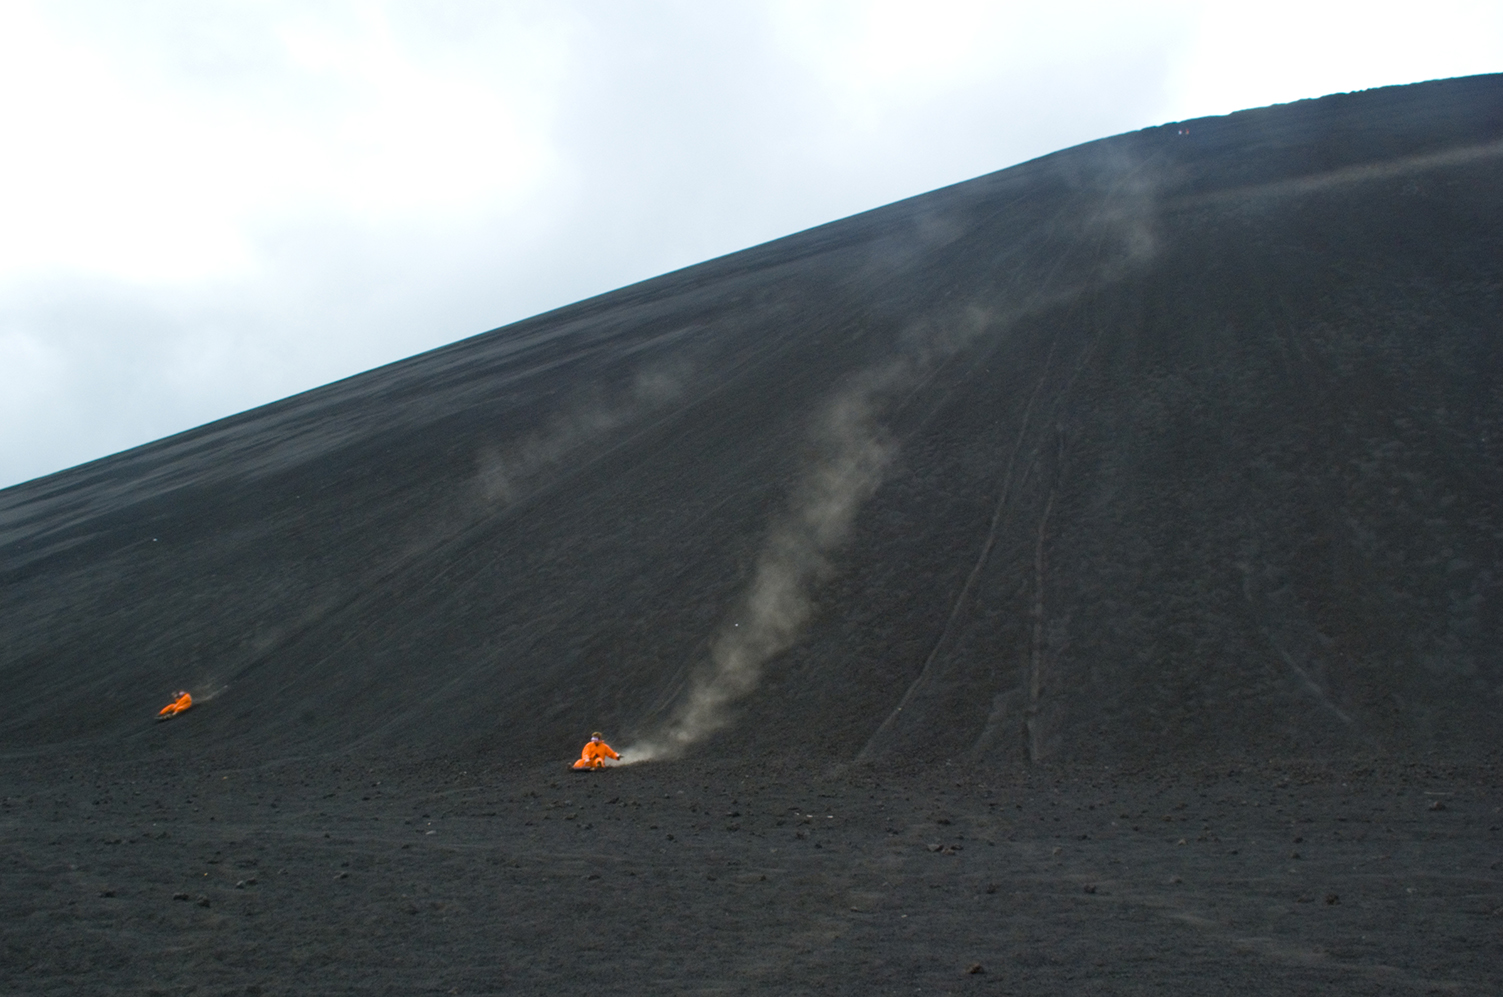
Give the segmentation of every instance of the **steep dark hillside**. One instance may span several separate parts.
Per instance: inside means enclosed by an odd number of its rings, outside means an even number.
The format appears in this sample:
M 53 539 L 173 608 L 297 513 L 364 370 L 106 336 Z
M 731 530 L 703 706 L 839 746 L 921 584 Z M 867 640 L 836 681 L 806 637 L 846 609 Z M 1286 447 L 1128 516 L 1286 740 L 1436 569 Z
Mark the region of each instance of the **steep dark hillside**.
M 645 754 L 756 752 L 855 763 L 1008 761 L 1139 765 L 1222 758 L 1476 757 L 1503 737 L 1503 329 L 1503 76 L 1368 91 L 1169 126 L 1095 142 L 598 297 L 123 454 L 0 492 L 0 750 L 14 757 L 68 749 L 144 758 L 189 752 L 265 760 L 324 753 L 484 754 L 528 764 L 569 755 L 592 727 Z M 148 722 L 179 685 L 201 700 L 180 722 Z

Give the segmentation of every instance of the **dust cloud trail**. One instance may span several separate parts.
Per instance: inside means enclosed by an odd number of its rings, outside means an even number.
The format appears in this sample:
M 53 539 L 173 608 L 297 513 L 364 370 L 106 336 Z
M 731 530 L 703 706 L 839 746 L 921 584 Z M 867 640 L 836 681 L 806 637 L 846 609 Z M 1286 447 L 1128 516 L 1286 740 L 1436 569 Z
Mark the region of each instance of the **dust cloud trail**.
M 555 416 L 547 425 L 503 449 L 485 448 L 476 457 L 480 493 L 487 504 L 508 505 L 524 496 L 539 481 L 563 465 L 578 448 L 604 438 L 681 398 L 688 370 L 681 365 L 663 365 L 639 369 L 628 387 L 612 397 L 574 406 Z
M 211 701 L 229 689 L 229 684 L 211 684 L 203 693 L 193 693 L 195 702 L 204 702 Z
M 814 590 L 835 573 L 831 555 L 848 537 L 861 506 L 876 492 L 897 453 L 898 445 L 881 421 L 899 397 L 918 387 L 939 364 L 987 326 L 984 315 L 973 311 L 960 326 L 911 334 L 905 342 L 908 353 L 860 375 L 823 410 L 812 434 L 814 456 L 790 495 L 787 510 L 772 526 L 738 610 L 723 624 L 711 642 L 707 665 L 692 679 L 688 691 L 661 732 L 622 751 L 623 765 L 671 757 L 727 725 L 730 706 L 756 688 L 767 662 L 796 643 L 814 612 Z
M 685 698 L 660 736 L 624 750 L 622 760 L 628 763 L 672 755 L 726 725 L 726 707 L 756 687 L 766 662 L 792 645 L 811 618 L 813 588 L 833 575 L 830 553 L 847 537 L 861 504 L 875 492 L 895 452 L 895 443 L 886 436 L 876 419 L 878 383 L 859 385 L 839 396 L 824 414 L 814 440 L 820 453 L 790 498 L 789 509 L 772 528 L 757 562 L 752 581 L 733 620 L 725 623 L 710 644 L 709 667 L 694 679 Z

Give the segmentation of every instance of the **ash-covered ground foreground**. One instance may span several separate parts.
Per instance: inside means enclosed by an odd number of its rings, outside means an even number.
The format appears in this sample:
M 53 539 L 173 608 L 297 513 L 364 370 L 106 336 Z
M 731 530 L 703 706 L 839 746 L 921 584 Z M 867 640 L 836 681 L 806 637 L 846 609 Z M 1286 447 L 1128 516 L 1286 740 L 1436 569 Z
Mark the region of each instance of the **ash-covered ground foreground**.
M 843 774 L 760 765 L 642 765 L 584 777 L 472 759 L 388 768 L 326 758 L 247 769 L 165 763 L 155 772 L 78 764 L 64 780 L 13 786 L 3 805 L 6 980 L 23 993 L 601 993 L 1223 993 L 1493 993 L 1502 961 L 1501 808 L 1496 770 L 1314 770 L 1303 766 L 1125 775 L 998 774 L 949 767 L 901 776 Z
M 1503 974 L 1503 758 L 1503 336 L 1503 77 L 1485 76 L 1350 94 L 1156 128 L 1079 147 L 636 285 L 0 494 L 0 990 L 18 993 L 1122 993 L 1494 993 Z M 595 728 L 635 763 L 581 776 L 565 768 Z M 181 687 L 197 705 L 169 723 L 151 717 Z

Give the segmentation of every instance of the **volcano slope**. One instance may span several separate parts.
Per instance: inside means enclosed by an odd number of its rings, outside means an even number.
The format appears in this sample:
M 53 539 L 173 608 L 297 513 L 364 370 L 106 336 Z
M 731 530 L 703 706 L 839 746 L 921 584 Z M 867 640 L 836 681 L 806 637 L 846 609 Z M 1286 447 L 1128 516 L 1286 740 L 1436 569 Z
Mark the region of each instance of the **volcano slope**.
M 16 992 L 389 993 L 800 991 L 1202 991 L 1487 992 L 1499 977 L 1500 546 L 1503 536 L 1503 76 L 1368 91 L 1157 128 L 1092 143 L 611 293 L 138 449 L 0 492 L 0 789 L 1 981 Z M 638 764 L 576 777 L 564 765 L 596 727 Z M 182 686 L 198 705 L 168 724 L 150 718 Z

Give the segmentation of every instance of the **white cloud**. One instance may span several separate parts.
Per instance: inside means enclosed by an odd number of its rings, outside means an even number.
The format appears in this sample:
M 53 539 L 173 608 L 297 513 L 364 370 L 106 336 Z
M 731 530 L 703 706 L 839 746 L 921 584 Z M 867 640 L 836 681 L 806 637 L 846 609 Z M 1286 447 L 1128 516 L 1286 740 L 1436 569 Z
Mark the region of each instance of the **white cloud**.
M 170 51 L 150 72 L 132 64 L 132 51 L 108 40 L 87 43 L 41 18 L 34 8 L 16 3 L 0 8 L 0 122 L 12 153 L 0 160 L 1 276 L 69 270 L 140 282 L 190 282 L 253 270 L 261 259 L 256 240 L 268 220 L 311 212 L 372 225 L 419 219 L 431 227 L 521 204 L 550 166 L 550 144 L 528 117 L 527 99 L 465 68 L 426 60 L 403 45 L 380 8 L 364 9 L 357 18 L 293 18 L 268 25 L 279 44 L 242 67 L 235 87 L 204 85 L 202 72 L 162 72 L 188 60 L 201 40 L 190 34 L 154 39 Z M 214 15 L 179 8 L 168 12 L 214 27 Z M 284 88 L 307 98 L 290 109 Z
M 245 250 L 226 223 L 231 210 L 217 194 L 208 165 L 215 150 L 205 150 L 175 106 L 129 93 L 94 50 L 56 36 L 23 6 L 0 7 L 0 107 L 0 132 L 6 136 L 7 154 L 0 161 L 0 274 L 37 273 L 59 268 L 189 280 L 246 262 Z
M 1495 2 L 1436 0 L 1423 4 L 1384 2 L 1271 0 L 1256 5 L 1207 3 L 1196 10 L 1194 39 L 1176 63 L 1172 118 L 1183 119 L 1355 90 L 1503 70 L 1503 6 Z
M 399 215 L 447 215 L 516 205 L 549 167 L 551 154 L 545 137 L 529 131 L 515 96 L 487 79 L 440 64 L 424 64 L 398 40 L 388 19 L 373 11 L 361 19 L 360 30 L 353 35 L 329 30 L 329 25 L 295 26 L 281 33 L 293 66 L 314 76 L 331 78 L 348 99 L 341 113 L 320 124 L 320 133 L 289 136 L 294 165 L 282 179 L 288 190 L 298 190 L 312 199 L 332 201 L 367 219 Z

